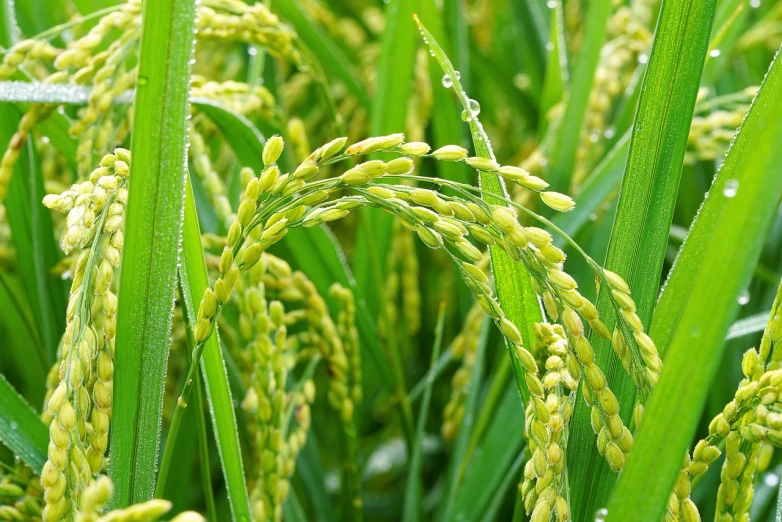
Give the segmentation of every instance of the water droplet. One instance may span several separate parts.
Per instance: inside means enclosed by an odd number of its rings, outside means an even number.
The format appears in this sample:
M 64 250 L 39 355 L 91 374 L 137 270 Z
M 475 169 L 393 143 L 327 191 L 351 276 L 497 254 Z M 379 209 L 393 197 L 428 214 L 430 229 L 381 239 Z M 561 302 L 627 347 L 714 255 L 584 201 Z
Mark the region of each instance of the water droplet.
M 638 62 L 642 64 L 646 64 L 648 62 L 649 56 L 645 53 L 643 53 L 638 56 Z
M 608 515 L 608 510 L 605 508 L 601 508 L 596 511 L 595 516 L 595 522 L 605 522 L 606 518 Z
M 461 74 L 457 69 L 456 71 L 455 69 L 454 74 L 456 80 L 460 80 L 461 78 Z
M 599 141 L 600 137 L 599 132 L 594 132 L 596 133 L 591 134 L 589 138 L 591 143 L 596 143 Z
M 709 52 L 709 56 L 715 58 L 720 56 L 721 52 L 719 49 L 714 49 Z
M 615 136 L 616 132 L 614 127 L 610 125 L 604 132 L 604 137 L 607 139 L 611 139 Z
M 548 0 L 546 4 L 549 9 L 555 9 L 557 4 L 555 0 Z
M 548 51 L 552 51 L 554 48 L 554 44 L 552 42 L 548 42 L 547 44 L 546 42 L 546 48 Z
M 778 487 L 780 480 L 778 475 L 774 473 L 766 473 L 763 478 L 764 483 L 769 487 Z
M 471 99 L 469 100 L 468 101 L 468 108 L 470 112 L 473 116 L 476 116 L 480 114 L 481 109 L 480 105 L 476 100 L 472 99 Z
M 481 141 L 483 138 L 480 132 L 478 131 L 477 131 L 473 133 L 473 137 L 476 141 L 477 140 Z
M 12 431 L 16 431 L 18 428 L 18 423 L 14 421 L 11 421 L 9 426 Z
M 446 74 L 447 75 L 444 75 L 442 79 L 442 83 L 443 87 L 447 88 L 451 88 L 453 86 L 453 82 L 450 76 Z
M 468 122 L 472 121 L 472 116 L 466 109 L 461 112 L 461 119 L 466 122 Z
M 592 221 L 597 221 L 598 217 L 598 214 L 596 213 L 591 213 L 589 216 L 589 220 Z
M 644 126 L 642 121 L 638 121 L 637 123 L 636 121 L 635 128 L 634 126 L 636 132 L 640 132 L 642 131 Z
M 249 56 L 256 56 L 258 51 L 257 52 L 257 48 L 254 46 L 250 46 L 247 51 Z
M 732 198 L 736 196 L 738 189 L 739 185 L 739 181 L 735 179 L 730 179 L 725 182 L 723 189 L 723 195 L 728 198 Z
M 739 305 L 743 306 L 749 303 L 750 299 L 750 295 L 749 291 L 745 289 L 739 296 L 737 300 L 739 304 Z
M 752 8 L 756 8 L 760 7 L 761 3 L 761 0 L 750 0 L 749 4 Z

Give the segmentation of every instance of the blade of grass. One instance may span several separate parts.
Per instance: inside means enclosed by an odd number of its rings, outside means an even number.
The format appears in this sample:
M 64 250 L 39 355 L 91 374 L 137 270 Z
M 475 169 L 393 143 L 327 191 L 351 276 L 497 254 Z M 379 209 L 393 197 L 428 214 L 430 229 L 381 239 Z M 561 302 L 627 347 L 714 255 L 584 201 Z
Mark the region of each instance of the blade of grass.
M 35 148 L 31 139 L 27 138 L 15 167 L 6 198 L 4 202 L 15 248 L 18 265 L 39 333 L 42 350 L 38 350 L 42 364 L 48 368 L 54 361 L 60 335 L 64 329 L 65 297 L 65 288 L 62 281 L 50 272 L 59 259 L 58 251 L 54 238 L 50 213 L 40 203 L 44 195 L 43 180 Z M 16 39 L 16 23 L 14 13 L 14 1 L 2 0 L 0 6 L 0 45 L 7 48 L 13 45 Z M 0 108 L 0 143 L 5 144 L 9 143 L 17 129 L 22 115 L 10 104 L 3 104 Z
M 534 330 L 534 323 L 543 320 L 539 301 L 532 287 L 530 276 L 523 264 L 514 262 L 504 251 L 497 247 L 489 247 L 491 264 L 499 301 L 505 314 L 519 329 L 526 346 L 532 346 L 535 339 Z M 464 90 L 452 64 L 438 43 L 416 16 L 416 21 L 425 41 L 432 51 L 435 58 L 443 70 L 452 80 L 454 90 L 464 110 L 471 113 L 470 100 Z M 477 116 L 473 115 L 469 122 L 471 134 L 477 156 L 494 159 L 489 140 Z M 494 173 L 479 171 L 481 187 L 485 192 L 507 198 L 507 192 L 503 181 Z M 511 352 L 508 346 L 518 389 L 524 404 L 529 396 L 518 358 Z M 503 204 L 501 199 L 484 196 L 488 202 L 494 204 Z
M 782 522 L 782 486 L 780 486 L 777 498 L 777 503 L 776 508 L 775 519 L 774 517 L 775 522 Z M 780 482 L 782 482 L 782 471 L 779 475 L 780 479 Z
M 549 121 L 547 116 L 551 108 L 562 100 L 564 94 L 565 86 L 569 81 L 567 53 L 563 35 L 564 31 L 564 25 L 561 0 L 555 0 L 555 6 L 551 10 L 550 37 L 551 49 L 548 54 L 539 110 L 540 114 L 538 131 L 540 136 L 546 136 L 549 126 Z
M 617 143 L 600 163 L 596 167 L 575 197 L 576 205 L 572 211 L 565 213 L 558 213 L 551 221 L 571 237 L 575 237 L 590 218 L 618 187 L 625 169 L 630 143 L 630 133 L 626 133 Z M 553 242 L 561 247 L 566 243 L 561 236 L 557 236 Z
M 658 290 L 660 278 L 696 94 L 706 51 L 715 2 L 697 2 L 689 0 L 675 0 L 664 3 L 643 85 L 619 201 L 604 267 L 623 276 L 632 288 L 638 315 L 648 329 Z M 597 450 L 590 420 L 590 410 L 580 398 L 576 404 L 568 447 L 568 461 L 581 463 L 570 470 L 571 500 L 576 520 L 586 520 L 607 503 L 617 477 Z M 597 364 L 604 369 L 609 383 L 619 402 L 623 421 L 628 424 L 635 398 L 635 384 L 625 372 L 607 341 L 593 334 L 590 338 L 595 350 Z M 610 330 L 614 325 L 615 319 L 609 295 L 601 288 L 597 303 L 599 313 Z
M 315 25 L 305 13 L 300 3 L 284 0 L 273 1 L 273 8 L 294 27 L 299 37 L 318 59 L 324 69 L 336 75 L 365 108 L 369 108 L 372 103 L 363 85 L 358 72 L 351 66 L 351 61 L 321 28 Z
M 514 414 L 518 408 L 517 398 L 509 391 L 497 411 L 497 418 L 504 419 L 504 422 L 495 423 L 487 433 L 467 471 L 462 485 L 453 520 L 476 521 L 480 519 L 503 481 L 506 474 L 520 454 L 524 455 L 524 416 Z M 520 475 L 516 475 L 517 480 Z
M 301 480 L 312 504 L 322 522 L 336 522 L 336 518 L 329 494 L 325 489 L 326 479 L 320 460 L 317 437 L 313 427 L 308 435 L 306 444 L 299 455 L 297 461 L 297 475 Z
M 731 325 L 727 335 L 726 340 L 730 340 L 749 335 L 762 332 L 768 322 L 770 314 L 770 310 L 766 310 L 765 312 L 759 313 L 735 322 Z
M 542 87 L 541 83 L 543 79 L 546 66 L 546 44 L 548 40 L 548 23 L 539 2 L 510 2 L 515 31 L 515 37 L 519 43 L 516 47 L 526 72 L 530 79 L 530 90 L 537 101 L 540 97 Z M 431 30 L 431 26 L 426 24 Z
M 193 0 L 161 0 L 144 3 L 139 75 L 132 138 L 132 158 L 125 233 L 125 242 L 131 247 L 124 251 L 119 288 L 119 305 L 117 322 L 114 415 L 111 430 L 110 476 L 114 484 L 113 506 L 120 507 L 150 499 L 153 495 L 160 433 L 163 385 L 165 378 L 181 229 L 184 188 L 190 64 L 193 48 L 195 5 Z
M 611 0 L 594 0 L 589 3 L 585 18 L 584 35 L 578 58 L 575 64 L 560 128 L 568 131 L 557 133 L 549 163 L 549 180 L 553 190 L 567 192 L 574 167 L 577 149 L 580 141 L 580 132 L 585 116 L 595 72 L 605 38 L 607 21 L 611 10 Z
M 420 520 L 423 513 L 422 498 L 423 483 L 422 468 L 422 450 L 425 434 L 425 429 L 428 417 L 433 385 L 435 380 L 434 375 L 431 372 L 424 390 L 416 427 L 414 443 L 411 452 L 405 490 L 403 518 L 402 522 L 414 522 Z M 439 310 L 434 342 L 431 359 L 430 368 L 434 367 L 438 358 L 442 343 L 445 315 L 445 302 L 442 302 Z
M 459 109 L 448 96 L 440 96 L 434 95 L 432 101 L 432 123 L 434 139 L 432 145 L 436 148 L 449 144 L 461 143 L 464 137 L 464 129 L 459 126 L 453 124 L 459 117 Z M 443 24 L 443 15 L 439 10 L 434 0 L 422 0 L 420 17 L 434 37 L 440 42 L 444 49 L 449 49 L 448 42 Z M 451 180 L 464 183 L 470 183 L 470 175 L 464 165 L 453 162 L 437 162 L 436 168 L 440 177 Z M 433 93 L 438 93 L 442 86 L 443 71 L 436 62 L 430 62 L 429 67 L 430 82 Z
M 391 0 L 386 7 L 386 20 L 377 71 L 377 89 L 374 95 L 371 110 L 370 135 L 379 136 L 404 131 L 407 114 L 407 103 L 411 90 L 417 43 L 412 15 L 419 7 L 420 0 Z M 365 301 L 372 316 L 377 318 L 380 308 L 379 292 L 373 290 L 382 279 L 390 246 L 393 220 L 391 215 L 378 209 L 365 208 L 359 212 L 354 261 L 354 269 L 359 297 Z
M 609 520 L 627 520 L 627 516 L 650 520 L 661 517 L 680 465 L 682 457 L 694 434 L 712 377 L 719 363 L 725 336 L 739 306 L 737 298 L 747 286 L 763 245 L 764 237 L 782 192 L 782 170 L 777 167 L 782 160 L 782 119 L 773 117 L 782 110 L 782 61 L 778 53 L 735 139 L 681 250 L 658 303 L 650 334 L 663 349 L 667 349 L 664 372 L 647 405 L 642 424 L 626 466 L 609 505 Z M 727 182 L 739 182 L 737 192 L 723 193 Z
M 515 262 L 500 248 L 494 246 L 489 249 L 492 270 L 499 301 L 506 315 L 519 329 L 526 346 L 532 346 L 535 340 L 534 323 L 543 320 L 540 304 L 532 286 L 530 275 L 523 265 Z M 438 43 L 416 17 L 416 21 L 425 41 L 443 70 L 452 80 L 454 90 L 465 111 L 472 113 L 471 104 L 450 61 Z M 485 158 L 495 159 L 487 136 L 476 114 L 472 114 L 469 124 L 476 155 Z M 480 187 L 488 193 L 507 197 L 507 192 L 503 182 L 496 174 L 480 171 Z M 506 342 L 514 373 L 517 387 L 523 406 L 529 398 L 529 394 L 519 361 Z M 456 472 L 449 485 L 450 494 L 441 520 L 450 520 L 454 507 L 453 496 L 460 479 L 460 472 Z M 490 204 L 503 204 L 502 200 L 484 196 Z M 455 460 L 455 467 L 460 470 L 462 465 L 461 460 Z M 468 441 L 464 440 L 461 450 L 463 452 Z M 467 430 L 463 429 L 460 437 L 465 434 Z
M 525 451 L 519 451 L 515 460 L 503 479 L 501 484 L 497 487 L 493 496 L 481 519 L 481 522 L 490 522 L 498 520 L 499 511 L 508 494 L 508 490 L 516 490 L 512 485 L 518 482 L 519 473 L 525 461 Z
M 66 300 L 63 280 L 51 272 L 60 259 L 54 237 L 50 212 L 41 204 L 44 194 L 43 180 L 36 152 L 32 140 L 28 138 L 15 169 L 5 204 L 18 264 L 42 343 L 39 351 L 43 366 L 50 367 L 54 362 L 59 340 L 64 328 Z
M 478 397 L 483 375 L 486 350 L 490 326 L 489 318 L 485 318 L 481 329 L 480 336 L 475 355 L 475 362 L 470 377 L 471 386 L 465 404 L 465 409 L 460 430 L 452 450 L 449 468 L 447 474 L 440 511 L 436 520 L 443 522 L 449 522 L 454 519 L 453 512 L 458 498 L 459 488 L 462 479 L 461 472 L 461 464 L 468 442 L 478 404 Z
M 224 360 L 222 354 L 218 335 L 211 335 L 205 344 L 200 363 L 204 387 L 211 413 L 213 430 L 219 454 L 231 509 L 234 521 L 250 522 L 250 509 L 234 408 Z M 194 317 L 197 307 L 196 296 L 202 296 L 209 285 L 194 201 L 190 184 L 186 182 L 186 187 L 182 247 L 182 260 L 179 271 L 188 316 Z M 172 422 L 172 428 L 169 434 L 169 443 L 175 441 L 179 423 Z M 161 467 L 161 481 L 169 469 L 169 462 L 165 454 Z
M 0 441 L 27 464 L 34 472 L 39 473 L 47 459 L 47 450 L 49 442 L 48 429 L 33 410 L 8 382 L 2 374 L 0 374 L 0 433 Z
M 32 353 L 40 354 L 42 345 L 39 339 L 37 330 L 34 325 L 34 320 L 24 295 L 23 287 L 16 277 L 3 273 L 0 269 L 0 303 L 4 303 L 3 312 L 0 316 L 0 335 L 7 347 L 2 354 L 2 359 L 0 363 L 0 371 L 12 376 L 13 382 L 27 400 L 34 404 L 42 404 L 45 390 L 40 384 L 45 381 L 49 368 L 43 365 L 41 356 L 31 356 Z

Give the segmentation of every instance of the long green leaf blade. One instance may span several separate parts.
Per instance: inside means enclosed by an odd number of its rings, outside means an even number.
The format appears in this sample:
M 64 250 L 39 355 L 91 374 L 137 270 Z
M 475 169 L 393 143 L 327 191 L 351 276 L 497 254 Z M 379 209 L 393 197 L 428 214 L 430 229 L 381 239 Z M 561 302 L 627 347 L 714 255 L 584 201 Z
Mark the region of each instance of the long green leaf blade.
M 325 69 L 337 76 L 357 98 L 364 107 L 369 107 L 371 102 L 357 72 L 351 65 L 350 61 L 335 42 L 319 27 L 314 24 L 306 14 L 300 3 L 295 1 L 282 0 L 273 2 L 273 8 L 292 24 L 301 39 L 316 56 Z
M 190 61 L 193 50 L 195 4 L 193 0 L 159 0 L 144 3 L 140 64 L 132 139 L 132 159 L 125 235 L 126 249 L 123 256 L 119 292 L 118 326 L 116 340 L 116 379 L 111 441 L 110 473 L 115 489 L 112 502 L 119 507 L 150 499 L 153 495 L 160 432 L 163 386 L 165 378 L 182 216 L 187 119 L 189 112 L 189 89 Z
M 415 51 L 417 43 L 412 15 L 419 7 L 419 0 L 391 0 L 386 9 L 386 23 L 377 73 L 377 89 L 372 107 L 370 130 L 372 136 L 379 136 L 404 131 L 407 114 L 407 100 L 410 94 L 415 62 Z M 359 214 L 360 223 L 357 230 L 354 269 L 360 298 L 366 302 L 371 314 L 376 317 L 380 309 L 379 293 L 371 290 L 381 281 L 390 246 L 393 221 L 392 216 L 377 209 L 365 208 Z
M 778 53 L 681 250 L 659 302 L 650 333 L 660 346 L 667 347 L 665 370 L 647 405 L 643 421 L 632 452 L 609 505 L 609 520 L 619 521 L 634 518 L 654 520 L 661 517 L 685 451 L 695 431 L 710 383 L 719 363 L 725 336 L 739 306 L 737 299 L 748 283 L 763 246 L 763 240 L 782 191 L 782 169 L 778 168 L 782 158 L 782 120 L 776 116 L 782 111 L 782 63 Z M 734 195 L 732 188 L 736 182 L 739 186 Z
M 435 381 L 434 374 L 430 373 L 424 392 L 419 412 L 416 428 L 414 444 L 412 449 L 406 484 L 403 517 L 403 522 L 413 522 L 421 520 L 423 479 L 422 474 L 422 453 L 425 434 L 425 429 L 428 418 L 433 386 Z M 445 314 L 445 304 L 442 303 L 439 311 L 431 360 L 430 368 L 434 367 L 439 356 L 442 342 Z
M 584 39 L 574 71 L 560 128 L 566 131 L 557 133 L 550 163 L 549 175 L 553 190 L 567 191 L 574 168 L 581 127 L 584 120 L 595 71 L 598 63 L 606 32 L 606 27 L 611 8 L 611 0 L 593 0 L 589 5 L 585 18 Z
M 249 503 L 235 414 L 232 397 L 218 335 L 211 335 L 203 348 L 200 366 L 203 377 L 204 388 L 209 404 L 209 410 L 212 414 L 212 426 L 226 484 L 232 514 L 235 521 L 246 522 L 251 521 Z M 195 317 L 200 298 L 209 286 L 200 233 L 192 191 L 187 182 L 185 200 L 181 266 L 179 271 L 189 317 Z
M 33 410 L 8 382 L 2 374 L 0 374 L 0 441 L 10 449 L 28 465 L 34 472 L 39 473 L 47 459 L 47 449 L 49 442 L 49 436 L 47 427 Z
M 663 5 L 637 112 L 620 197 L 609 244 L 605 268 L 623 276 L 632 288 L 638 316 L 648 329 L 658 291 L 660 278 L 698 84 L 707 48 L 715 1 L 669 0 Z M 607 503 L 617 478 L 596 448 L 596 437 L 591 427 L 589 407 L 580 398 L 576 405 L 568 448 L 568 461 L 580 463 L 570 469 L 572 507 L 577 520 L 586 520 Z M 624 422 L 629 422 L 636 394 L 635 384 L 624 371 L 609 342 L 593 334 L 591 338 L 596 354 L 596 363 L 604 369 L 611 388 L 617 397 Z M 598 295 L 598 312 L 611 330 L 615 321 L 609 294 L 603 288 Z

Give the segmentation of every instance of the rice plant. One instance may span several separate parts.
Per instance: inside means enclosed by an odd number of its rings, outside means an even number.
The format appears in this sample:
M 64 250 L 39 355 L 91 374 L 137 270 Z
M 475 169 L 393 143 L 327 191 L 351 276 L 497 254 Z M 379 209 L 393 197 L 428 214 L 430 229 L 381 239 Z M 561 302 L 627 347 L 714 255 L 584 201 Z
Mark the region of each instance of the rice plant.
M 782 510 L 782 330 L 780 247 L 782 180 L 782 3 L 771 0 L 528 0 L 348 0 L 200 0 L 3 0 L 0 7 L 0 347 L 0 520 L 52 522 L 193 521 L 619 521 L 780 520 Z

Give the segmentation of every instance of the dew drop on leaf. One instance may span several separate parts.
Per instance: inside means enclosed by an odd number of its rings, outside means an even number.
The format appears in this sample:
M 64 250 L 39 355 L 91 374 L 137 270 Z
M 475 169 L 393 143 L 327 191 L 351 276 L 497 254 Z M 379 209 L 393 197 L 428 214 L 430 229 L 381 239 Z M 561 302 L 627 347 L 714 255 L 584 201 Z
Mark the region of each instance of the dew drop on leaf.
M 453 82 L 451 78 L 447 73 L 446 75 L 444 75 L 442 79 L 442 83 L 443 87 L 447 88 L 451 88 L 453 86 Z
M 750 299 L 750 294 L 748 290 L 744 290 L 739 296 L 737 300 L 739 304 L 739 305 L 743 306 L 749 303 Z
M 725 182 L 723 189 L 723 195 L 728 198 L 732 198 L 736 196 L 738 189 L 739 185 L 739 181 L 735 179 L 730 179 Z
M 595 516 L 595 522 L 605 522 L 606 518 L 608 515 L 608 510 L 605 508 L 601 508 L 596 511 Z
M 475 100 L 474 99 L 470 99 L 469 101 L 468 99 L 468 108 L 472 116 L 476 116 L 481 113 L 480 112 L 481 108 L 479 103 Z

